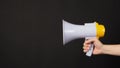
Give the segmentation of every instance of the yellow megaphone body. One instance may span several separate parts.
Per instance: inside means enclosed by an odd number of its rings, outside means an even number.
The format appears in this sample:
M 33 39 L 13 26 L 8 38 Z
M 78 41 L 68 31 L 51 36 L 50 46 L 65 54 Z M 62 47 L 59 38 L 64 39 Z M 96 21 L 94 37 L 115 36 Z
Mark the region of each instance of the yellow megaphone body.
M 99 37 L 97 38 L 103 37 L 105 33 L 105 29 L 104 25 L 100 25 L 96 22 L 90 23 L 85 23 L 85 25 L 78 25 L 72 24 L 68 22 L 63 20 L 63 45 L 64 45 L 69 42 L 76 39 L 81 38 L 89 39 L 95 37 Z M 87 56 L 91 56 L 93 51 L 93 44 L 91 44 L 91 46 L 89 50 L 86 54 Z

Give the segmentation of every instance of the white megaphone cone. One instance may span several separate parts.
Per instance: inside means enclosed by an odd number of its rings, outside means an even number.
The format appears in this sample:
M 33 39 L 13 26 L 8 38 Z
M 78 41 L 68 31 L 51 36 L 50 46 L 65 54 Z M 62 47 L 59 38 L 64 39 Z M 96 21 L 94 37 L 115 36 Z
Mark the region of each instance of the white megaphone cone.
M 85 23 L 85 25 L 79 25 L 71 24 L 66 21 L 63 20 L 63 45 L 64 45 L 69 42 L 76 39 L 81 38 L 89 39 L 90 38 L 96 37 L 100 37 L 104 36 L 105 30 L 104 26 L 103 25 L 99 25 L 99 24 L 95 22 L 91 23 Z M 86 55 L 89 56 L 93 55 L 92 54 L 93 46 L 92 46 L 89 51 L 88 51 Z

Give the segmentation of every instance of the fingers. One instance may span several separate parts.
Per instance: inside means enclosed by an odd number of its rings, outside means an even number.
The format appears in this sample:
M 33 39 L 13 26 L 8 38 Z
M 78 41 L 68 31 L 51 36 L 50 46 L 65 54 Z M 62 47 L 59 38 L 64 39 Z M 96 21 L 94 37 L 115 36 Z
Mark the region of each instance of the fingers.
M 83 52 L 87 52 L 89 50 L 90 46 L 91 43 L 95 42 L 97 38 L 90 38 L 92 39 L 85 40 L 84 44 L 82 45 L 84 45 L 83 48 Z
M 89 50 L 90 46 L 89 44 L 85 45 L 83 47 L 84 50 L 82 51 L 87 52 Z

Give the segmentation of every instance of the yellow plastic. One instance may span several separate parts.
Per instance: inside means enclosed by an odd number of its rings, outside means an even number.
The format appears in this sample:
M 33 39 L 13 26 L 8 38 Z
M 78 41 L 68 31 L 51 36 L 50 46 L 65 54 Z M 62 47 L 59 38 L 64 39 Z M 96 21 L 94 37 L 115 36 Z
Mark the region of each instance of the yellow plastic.
M 99 25 L 96 21 L 96 37 L 99 37 L 97 38 L 102 37 L 103 37 L 105 33 L 105 29 L 104 25 Z

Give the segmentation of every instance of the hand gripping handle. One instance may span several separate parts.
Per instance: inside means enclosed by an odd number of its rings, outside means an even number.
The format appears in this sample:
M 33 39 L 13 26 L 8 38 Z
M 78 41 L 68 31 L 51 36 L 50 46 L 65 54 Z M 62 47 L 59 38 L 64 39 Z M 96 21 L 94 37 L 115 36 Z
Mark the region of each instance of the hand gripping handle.
M 93 46 L 94 46 L 92 42 L 90 45 L 90 47 L 87 53 L 86 52 L 86 56 L 92 57 L 91 56 L 93 52 Z

